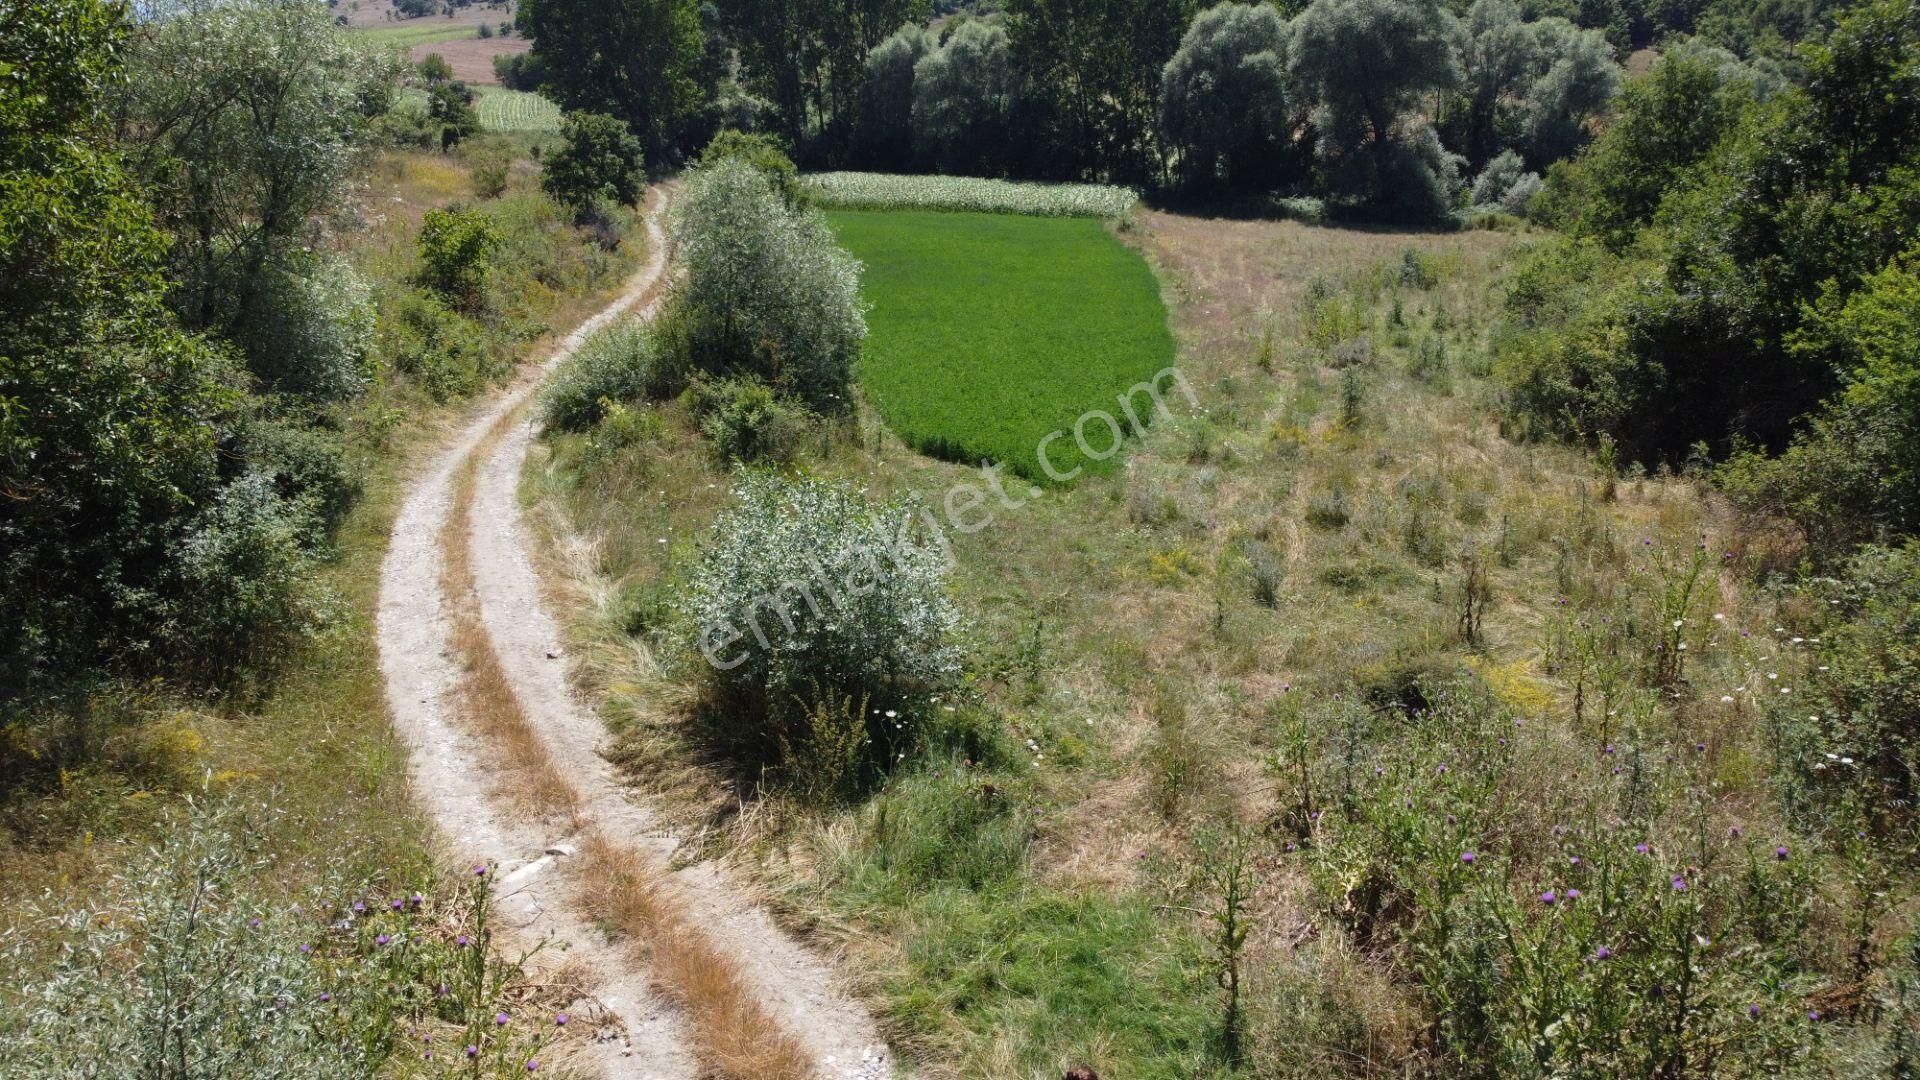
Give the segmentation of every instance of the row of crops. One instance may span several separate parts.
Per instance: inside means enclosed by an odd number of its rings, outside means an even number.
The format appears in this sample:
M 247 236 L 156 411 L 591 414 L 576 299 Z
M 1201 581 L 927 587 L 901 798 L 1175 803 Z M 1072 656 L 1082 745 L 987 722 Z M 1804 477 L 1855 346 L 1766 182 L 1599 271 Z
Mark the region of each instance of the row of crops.
M 1137 193 L 1128 188 L 1104 185 L 1025 183 L 957 176 L 905 175 L 857 172 L 831 172 L 809 175 L 806 181 L 821 206 L 838 209 L 969 211 L 1051 217 L 1114 217 L 1126 214 L 1138 200 Z
M 475 108 L 482 127 L 489 132 L 556 132 L 560 130 L 562 114 L 558 104 L 538 94 L 495 87 L 477 87 L 478 98 Z

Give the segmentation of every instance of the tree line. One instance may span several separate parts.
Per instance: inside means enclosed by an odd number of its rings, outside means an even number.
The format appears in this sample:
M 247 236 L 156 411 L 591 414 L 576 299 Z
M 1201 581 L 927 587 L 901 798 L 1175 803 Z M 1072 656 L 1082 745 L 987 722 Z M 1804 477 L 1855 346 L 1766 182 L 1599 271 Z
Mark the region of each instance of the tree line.
M 1626 0 L 1297 0 L 1205 6 L 1193 0 L 1009 0 L 987 18 L 965 11 L 935 18 L 926 0 L 811 0 L 774 7 L 746 0 L 527 0 L 519 24 L 535 45 L 531 57 L 510 67 L 521 85 L 539 84 L 565 106 L 613 114 L 632 125 L 658 168 L 680 163 L 722 128 L 766 132 L 781 139 L 802 167 L 951 172 L 1016 178 L 1124 183 L 1209 198 L 1271 192 L 1324 195 L 1340 205 L 1380 217 L 1435 218 L 1452 208 L 1466 180 L 1502 156 L 1502 188 L 1577 151 L 1618 89 L 1625 51 L 1660 38 L 1687 34 L 1733 46 L 1748 61 L 1791 68 L 1801 40 L 1824 25 L 1826 6 L 1813 0 L 1756 13 L 1739 4 Z

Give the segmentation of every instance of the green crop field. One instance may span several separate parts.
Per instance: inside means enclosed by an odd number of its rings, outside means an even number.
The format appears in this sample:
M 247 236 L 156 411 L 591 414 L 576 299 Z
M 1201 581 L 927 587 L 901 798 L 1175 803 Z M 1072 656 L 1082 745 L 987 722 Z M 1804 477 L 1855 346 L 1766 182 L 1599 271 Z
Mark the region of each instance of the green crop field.
M 490 132 L 558 132 L 561 127 L 561 110 L 553 101 L 538 94 L 495 87 L 475 87 L 478 99 L 475 108 L 482 127 Z
M 468 23 L 450 24 L 436 20 L 412 20 L 389 26 L 369 27 L 352 31 L 359 37 L 385 45 L 405 47 L 444 41 L 471 39 L 477 36 L 477 26 Z
M 1098 220 L 945 212 L 834 211 L 828 214 L 843 244 L 865 264 L 863 294 L 871 308 L 861 379 L 878 410 L 909 443 L 925 453 L 969 463 L 991 460 L 1040 483 L 1049 478 L 1036 452 L 1043 443 L 1057 479 L 1082 467 L 1095 473 L 1113 468 L 1119 456 L 1091 460 L 1076 446 L 1075 421 L 1097 410 L 1127 424 L 1123 394 L 1173 364 L 1174 348 L 1156 279 L 1140 256 L 1114 239 Z M 1082 427 L 1093 451 L 1103 454 L 1113 442 L 1112 427 L 1096 416 Z M 1144 392 L 1131 398 L 1134 414 L 1147 421 L 1154 407 Z M 1170 389 L 1169 406 L 1182 406 L 1179 391 Z

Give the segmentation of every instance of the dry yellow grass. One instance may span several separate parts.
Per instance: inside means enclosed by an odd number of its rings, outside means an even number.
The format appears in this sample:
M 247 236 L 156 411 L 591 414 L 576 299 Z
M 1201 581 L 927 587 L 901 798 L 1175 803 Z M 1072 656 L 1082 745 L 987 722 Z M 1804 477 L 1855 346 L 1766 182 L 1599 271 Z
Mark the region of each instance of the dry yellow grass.
M 817 1075 L 809 1053 L 795 1036 L 760 1004 L 756 990 L 736 959 L 686 917 L 668 879 L 641 854 L 608 838 L 583 820 L 581 794 L 555 766 L 543 739 L 523 710 L 481 618 L 472 567 L 471 514 L 477 466 L 511 426 L 521 420 L 522 409 L 503 414 L 461 463 L 454 477 L 451 510 L 438 540 L 443 559 L 441 587 L 452 609 L 452 642 L 462 663 L 460 690 L 465 714 L 492 744 L 505 796 L 531 812 L 563 818 L 584 831 L 582 838 L 581 899 L 588 912 L 626 936 L 636 959 L 649 965 L 650 980 L 686 1010 L 699 1060 L 713 1075 L 731 1080 L 807 1080 Z
M 500 418 L 457 469 L 452 488 L 452 507 L 438 540 L 442 556 L 441 589 L 451 608 L 452 643 L 462 664 L 460 690 L 466 715 L 494 747 L 499 787 L 516 805 L 532 812 L 563 817 L 578 824 L 579 794 L 556 769 L 544 743 L 523 712 L 482 621 L 475 589 L 470 538 L 471 514 L 477 464 L 519 416 L 515 410 Z
M 633 951 L 649 961 L 655 982 L 685 1009 L 691 1022 L 698 1058 L 720 1076 L 742 1080 L 808 1080 L 816 1075 L 811 1058 L 797 1038 L 759 1004 L 755 990 L 732 957 L 722 952 L 708 935 L 689 923 L 673 889 L 640 855 L 593 830 L 583 838 L 585 897 L 589 910 L 625 934 Z

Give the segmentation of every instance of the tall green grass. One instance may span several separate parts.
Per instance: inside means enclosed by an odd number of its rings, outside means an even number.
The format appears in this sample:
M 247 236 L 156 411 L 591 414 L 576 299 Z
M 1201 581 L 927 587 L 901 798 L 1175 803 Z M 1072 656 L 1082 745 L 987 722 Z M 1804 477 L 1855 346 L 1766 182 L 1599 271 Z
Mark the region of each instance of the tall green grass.
M 942 212 L 835 211 L 828 215 L 844 245 L 865 264 L 863 294 L 871 309 L 861 379 L 878 409 L 907 442 L 925 453 L 970 464 L 993 460 L 1039 483 L 1048 481 L 1036 451 L 1050 432 L 1065 432 L 1047 446 L 1047 458 L 1058 473 L 1109 471 L 1120 457 L 1091 460 L 1075 445 L 1074 424 L 1095 409 L 1128 423 L 1119 399 L 1126 390 L 1172 364 L 1174 350 L 1155 276 L 1139 255 L 1119 243 L 1095 220 Z M 1095 418 L 1084 427 L 1088 446 L 1103 454 L 1114 440 L 1110 426 Z M 1133 407 L 1144 422 L 1152 411 L 1150 400 L 1138 394 Z M 1168 404 L 1185 404 L 1175 391 Z

